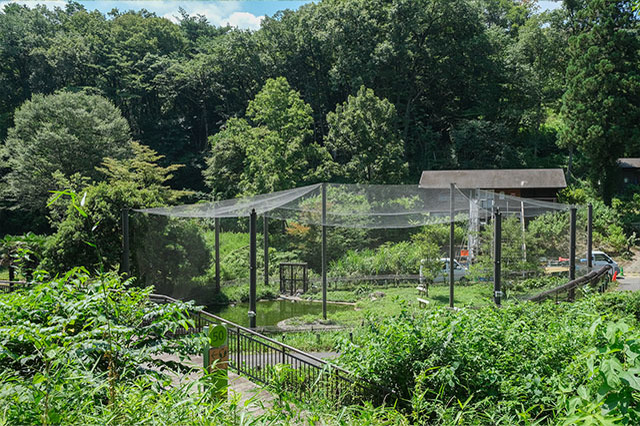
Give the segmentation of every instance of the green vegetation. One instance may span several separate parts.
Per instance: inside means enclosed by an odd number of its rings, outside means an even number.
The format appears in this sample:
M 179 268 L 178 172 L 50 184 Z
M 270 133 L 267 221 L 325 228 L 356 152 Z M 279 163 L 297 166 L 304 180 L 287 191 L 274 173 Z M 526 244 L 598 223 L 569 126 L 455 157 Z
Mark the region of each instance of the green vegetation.
M 191 304 L 155 305 L 147 300 L 152 288 L 141 289 L 110 274 L 92 277 L 84 269 L 75 269 L 62 276 L 51 280 L 42 274 L 37 276 L 33 288 L 0 295 L 0 421 L 4 424 L 127 424 L 136 423 L 171 424 L 221 424 L 230 425 L 263 423 L 294 424 L 307 419 L 324 424 L 357 424 L 360 418 L 370 424 L 384 423 L 388 418 L 403 417 L 387 407 L 347 406 L 339 414 L 327 413 L 322 409 L 328 401 L 313 398 L 303 404 L 289 397 L 283 390 L 274 388 L 273 392 L 282 393 L 273 406 L 252 415 L 253 407 L 260 407 L 260 400 L 252 399 L 241 405 L 238 396 L 227 401 L 215 399 L 207 390 L 213 377 L 187 362 L 187 357 L 200 352 L 204 341 L 199 334 L 181 338 L 167 338 L 168 334 L 180 327 L 193 327 L 188 315 Z M 200 378 L 190 381 L 177 383 L 176 378 L 191 372 L 197 372 Z M 177 360 L 166 360 L 165 354 L 179 355 Z
M 483 0 L 352 1 L 325 0 L 265 18 L 259 30 L 251 32 L 210 25 L 205 18 L 181 14 L 178 24 L 149 12 L 113 11 L 107 16 L 75 3 L 51 10 L 7 3 L 0 13 L 0 135 L 3 159 L 1 220 L 10 234 L 52 231 L 42 212 L 48 190 L 58 189 L 51 175 L 57 170 L 67 177 L 76 171 L 95 179 L 105 178 L 93 168 L 105 158 L 128 156 L 126 140 L 136 140 L 165 157 L 160 165 L 183 164 L 170 186 L 199 192 L 211 187 L 216 198 L 290 187 L 321 180 L 344 180 L 349 182 L 416 183 L 422 170 L 468 168 L 570 167 L 570 179 L 590 178 L 591 184 L 609 205 L 617 177 L 617 156 L 638 156 L 638 82 L 637 13 L 631 12 L 632 2 L 567 1 L 557 10 L 538 13 L 535 2 Z M 54 153 L 84 153 L 56 160 Z M 87 135 L 94 141 L 87 149 Z
M 640 60 L 638 1 L 566 0 L 559 9 L 538 14 L 535 1 L 487 0 L 321 0 L 265 18 L 256 32 L 210 25 L 204 17 L 182 14 L 177 23 L 145 11 L 100 13 L 73 2 L 52 9 L 8 3 L 0 11 L 0 277 L 32 280 L 34 288 L 0 296 L 0 423 L 190 423 L 245 424 L 252 422 L 342 424 L 638 424 L 640 295 L 588 296 L 572 305 L 520 303 L 518 296 L 557 285 L 561 278 L 544 276 L 545 261 L 568 256 L 567 215 L 544 215 L 524 222 L 505 218 L 503 229 L 505 308 L 490 308 L 491 228 L 483 225 L 476 236 L 456 228 L 455 250 L 474 236 L 480 239 L 469 286 L 457 286 L 455 305 L 469 309 L 447 311 L 448 287 L 430 285 L 427 308 L 418 307 L 415 285 L 379 287 L 363 280 L 332 287 L 328 299 L 354 302 L 356 310 L 337 313 L 329 321 L 354 327 L 353 342 L 347 331 L 290 335 L 287 342 L 305 349 L 340 349 L 341 363 L 365 377 L 395 389 L 399 398 L 397 406 L 350 406 L 327 414 L 333 403 L 317 396 L 299 404 L 282 389 L 273 408 L 254 418 L 235 402 L 215 402 L 200 390 L 208 377 L 187 386 L 171 386 L 170 375 L 189 370 L 183 362 L 167 363 L 155 356 L 168 351 L 186 355 L 200 349 L 198 337 L 167 341 L 166 332 L 188 324 L 185 305 L 154 307 L 145 299 L 152 290 L 207 303 L 247 300 L 248 242 L 245 222 L 223 224 L 220 274 L 225 286 L 214 293 L 213 224 L 188 219 L 137 215 L 132 219 L 131 271 L 138 281 L 121 282 L 121 210 L 216 200 L 297 187 L 317 182 L 416 184 L 422 170 L 481 168 L 566 167 L 570 186 L 559 195 L 562 202 L 594 205 L 594 246 L 625 256 L 640 236 L 640 195 L 637 186 L 620 187 L 618 157 L 640 157 Z M 328 233 L 329 277 L 417 274 L 421 261 L 427 282 L 435 278 L 448 241 L 447 226 L 385 231 L 353 228 Z M 258 286 L 258 297 L 275 297 L 279 262 L 307 261 L 312 278 L 320 271 L 320 227 L 291 221 L 270 230 L 270 286 Z M 335 188 L 336 214 L 370 211 L 376 201 Z M 318 323 L 317 318 L 300 317 L 297 324 Z M 316 207 L 321 199 L 309 196 L 303 203 Z M 584 233 L 584 216 L 580 212 L 579 232 Z
M 105 177 L 96 169 L 105 157 L 121 159 L 131 155 L 129 125 L 115 106 L 106 99 L 100 96 L 83 93 L 60 92 L 49 96 L 39 94 L 35 95 L 16 110 L 13 118 L 14 122 L 3 145 L 1 155 L 8 160 L 7 168 L 11 171 L 6 176 L 8 195 L 24 209 L 43 212 L 49 195 L 48 190 L 65 188 L 59 188 L 56 181 L 56 173 L 65 178 L 77 173 L 94 179 Z
M 602 424 L 636 424 L 640 412 L 634 392 L 638 391 L 640 295 L 619 293 L 589 296 L 573 304 L 522 304 L 496 308 L 449 310 L 437 306 L 417 311 L 396 300 L 381 309 L 372 309 L 351 332 L 290 334 L 282 337 L 289 344 L 310 350 L 339 348 L 342 353 L 337 362 L 360 375 L 395 391 L 399 399 L 395 405 L 348 405 L 328 413 L 325 406 L 335 403 L 320 395 L 312 395 L 301 402 L 276 380 L 269 389 L 278 396 L 273 406 L 253 415 L 235 399 L 227 401 L 209 400 L 208 376 L 178 385 L 174 378 L 192 370 L 185 357 L 198 353 L 202 345 L 200 336 L 167 339 L 167 333 L 192 325 L 187 314 L 190 304 L 154 305 L 147 298 L 152 289 L 140 289 L 110 274 L 92 277 L 83 269 L 76 269 L 54 280 L 38 273 L 33 287 L 0 296 L 0 399 L 3 407 L 0 418 L 5 423 L 115 423 L 146 422 L 206 424 L 244 424 L 249 421 L 294 424 L 304 421 L 323 424 L 535 424 L 582 424 L 596 418 Z M 293 373 L 284 366 L 279 366 L 284 385 Z M 177 361 L 165 361 L 161 354 L 180 354 Z
M 408 170 L 408 165 L 404 161 L 405 156 L 404 145 L 395 126 L 397 119 L 395 107 L 388 100 L 382 100 L 375 96 L 374 91 L 361 86 L 355 96 L 349 96 L 347 101 L 341 105 L 337 105 L 335 112 L 330 112 L 327 116 L 328 132 L 326 140 L 327 149 L 332 152 L 337 163 L 338 176 L 355 183 L 397 183 L 402 182 Z
M 498 309 L 464 310 L 458 312 L 440 309 L 426 310 L 423 314 L 407 311 L 389 318 L 368 320 L 354 337 L 354 343 L 344 340 L 340 363 L 366 377 L 394 388 L 405 402 L 410 423 L 421 424 L 589 424 L 591 418 L 603 424 L 635 424 L 640 409 L 635 393 L 638 389 L 637 375 L 639 296 L 635 294 L 608 294 L 588 298 L 574 304 L 525 304 Z
M 564 125 L 560 133 L 560 143 L 581 150 L 589 166 L 587 175 L 606 203 L 610 204 L 618 183 L 617 159 L 623 156 L 630 149 L 637 151 L 638 130 L 634 124 L 638 122 L 640 86 L 638 63 L 639 59 L 640 40 L 635 33 L 638 28 L 638 14 L 632 11 L 631 2 L 570 2 L 568 8 L 575 19 L 569 24 L 578 30 L 569 40 L 566 90 L 562 98 L 563 104 L 561 111 Z

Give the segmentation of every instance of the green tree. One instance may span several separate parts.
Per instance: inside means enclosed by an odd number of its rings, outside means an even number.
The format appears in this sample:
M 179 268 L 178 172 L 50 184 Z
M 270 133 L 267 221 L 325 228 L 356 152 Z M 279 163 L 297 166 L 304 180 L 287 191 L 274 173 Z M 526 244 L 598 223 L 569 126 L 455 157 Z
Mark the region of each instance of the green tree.
M 479 169 L 504 168 L 504 164 L 517 165 L 523 163 L 519 157 L 518 148 L 509 137 L 509 132 L 504 124 L 480 120 L 462 120 L 451 129 L 450 134 L 456 153 L 455 162 L 456 166 L 462 169 Z
M 362 86 L 354 97 L 350 95 L 346 103 L 337 106 L 335 112 L 328 113 L 327 120 L 330 129 L 325 144 L 332 154 L 340 169 L 339 173 L 349 181 L 360 183 L 400 183 L 407 172 L 408 167 L 404 157 L 404 144 L 395 127 L 397 120 L 395 108 L 389 101 L 376 97 L 373 91 Z
M 317 166 L 314 162 L 322 149 L 311 141 L 313 120 L 311 107 L 301 99 L 300 94 L 291 88 L 284 77 L 267 80 L 263 88 L 249 104 L 246 115 L 255 128 L 253 137 L 247 140 L 246 151 L 247 158 L 242 183 L 244 192 L 259 193 L 288 189 L 314 180 Z
M 574 13 L 574 26 L 580 31 L 569 40 L 569 62 L 566 73 L 567 87 L 563 97 L 562 113 L 564 125 L 560 133 L 559 143 L 566 148 L 576 147 L 587 160 L 587 173 L 592 183 L 596 187 L 606 203 L 610 204 L 616 186 L 618 172 L 617 159 L 625 154 L 625 150 L 640 143 L 640 131 L 637 125 L 640 120 L 640 71 L 638 65 L 640 61 L 640 40 L 637 35 L 638 18 L 631 8 L 631 3 L 626 1 L 610 1 L 591 0 L 583 2 L 571 2 L 569 6 Z
M 48 39 L 55 30 L 53 24 L 49 18 L 51 13 L 43 5 L 32 8 L 14 3 L 9 3 L 0 8 L 0 141 L 4 138 L 9 127 L 11 127 L 14 110 L 25 101 L 33 94 L 31 77 L 38 64 L 31 53 L 36 49 L 43 48 L 48 45 Z
M 253 129 L 244 118 L 232 118 L 227 121 L 222 130 L 210 138 L 212 153 L 207 159 L 207 167 L 203 172 L 205 183 L 211 188 L 214 199 L 228 199 L 234 197 L 241 192 L 240 182 L 244 171 L 246 141 L 253 136 Z
M 268 79 L 263 88 L 249 104 L 246 113 L 246 119 L 230 119 L 223 130 L 212 138 L 212 155 L 208 160 L 208 168 L 205 174 L 205 179 L 216 195 L 257 194 L 287 189 L 319 180 L 330 160 L 326 150 L 311 141 L 313 121 L 311 107 L 302 100 L 298 92 L 291 88 L 285 78 Z
M 21 206 L 27 209 L 40 211 L 44 208 L 50 190 L 57 188 L 53 175 L 57 170 L 67 177 L 77 173 L 96 179 L 101 173 L 95 169 L 105 157 L 124 158 L 131 154 L 129 126 L 116 107 L 101 96 L 83 93 L 60 92 L 49 96 L 35 95 L 15 112 L 15 126 L 11 128 L 2 153 L 10 170 L 6 178 L 9 195 Z
M 58 186 L 69 189 L 84 199 L 83 208 L 87 216 L 78 213 L 70 201 L 61 204 L 50 202 L 50 216 L 56 231 L 49 241 L 45 252 L 46 266 L 51 271 L 63 271 L 73 266 L 96 267 L 99 263 L 95 253 L 86 243 L 94 244 L 99 250 L 102 264 L 108 269 L 116 266 L 120 263 L 121 249 L 121 232 L 120 213 L 123 208 L 140 208 L 164 206 L 173 203 L 187 193 L 170 189 L 166 183 L 181 165 L 159 166 L 162 157 L 146 146 L 134 142 L 130 145 L 135 156 L 125 159 L 106 158 L 99 169 L 107 179 L 88 184 L 77 175 L 67 178 L 58 173 L 56 177 L 59 181 Z

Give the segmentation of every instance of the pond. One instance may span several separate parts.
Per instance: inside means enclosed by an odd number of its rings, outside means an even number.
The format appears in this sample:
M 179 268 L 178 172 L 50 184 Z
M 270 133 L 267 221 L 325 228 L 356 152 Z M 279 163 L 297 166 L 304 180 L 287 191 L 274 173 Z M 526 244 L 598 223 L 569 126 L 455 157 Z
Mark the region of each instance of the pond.
M 256 322 L 257 326 L 274 326 L 284 319 L 310 314 L 321 317 L 322 313 L 322 303 L 315 302 L 301 301 L 274 300 L 272 301 L 258 301 L 256 306 L 257 314 Z M 223 306 L 211 306 L 207 309 L 212 313 L 237 324 L 247 327 L 249 324 L 248 314 L 249 308 L 249 303 L 236 303 L 238 304 Z M 335 312 L 347 310 L 353 310 L 353 306 L 327 303 L 327 314 L 330 315 Z

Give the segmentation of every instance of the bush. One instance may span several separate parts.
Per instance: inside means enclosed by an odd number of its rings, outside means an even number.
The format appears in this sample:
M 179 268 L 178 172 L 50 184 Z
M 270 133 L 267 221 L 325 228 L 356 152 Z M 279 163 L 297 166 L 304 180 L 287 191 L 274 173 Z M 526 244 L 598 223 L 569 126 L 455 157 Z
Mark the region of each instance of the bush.
M 91 278 L 83 268 L 77 268 L 58 278 L 49 281 L 44 274 L 37 275 L 34 288 L 0 296 L 0 403 L 3 407 L 0 418 L 13 424 L 56 423 L 101 423 L 111 416 L 115 422 L 126 421 L 126 406 L 134 402 L 127 399 L 135 394 L 136 403 L 141 403 L 145 393 L 158 393 L 168 382 L 168 376 L 160 371 L 174 372 L 188 371 L 189 367 L 180 362 L 163 361 L 156 356 L 167 352 L 182 355 L 198 352 L 202 343 L 199 338 L 171 339 L 164 338 L 179 327 L 192 327 L 186 311 L 193 306 L 189 304 L 154 305 L 147 299 L 153 288 L 139 289 L 111 274 Z
M 640 294 L 606 294 L 585 298 L 571 305 L 539 304 L 527 303 L 495 309 L 451 311 L 444 309 L 433 309 L 417 315 L 406 310 L 399 315 L 379 321 L 371 319 L 354 340 L 361 343 L 357 345 L 345 340 L 341 348 L 343 365 L 363 377 L 393 389 L 402 400 L 407 401 L 406 410 L 411 413 L 413 422 L 420 424 L 447 424 L 453 419 L 463 417 L 468 424 L 509 424 L 538 421 L 553 424 L 558 418 L 571 414 L 557 397 L 567 388 L 571 397 L 590 374 L 580 354 L 603 354 L 600 348 L 603 339 L 589 330 L 595 320 L 606 314 L 604 330 L 622 317 L 636 325 L 636 319 L 627 315 L 639 313 Z M 619 393 L 632 384 L 616 382 L 607 392 Z M 629 352 L 628 366 L 618 370 L 635 374 L 630 365 L 633 355 Z M 631 308 L 619 311 L 624 299 Z M 608 356 L 619 356 L 610 351 Z

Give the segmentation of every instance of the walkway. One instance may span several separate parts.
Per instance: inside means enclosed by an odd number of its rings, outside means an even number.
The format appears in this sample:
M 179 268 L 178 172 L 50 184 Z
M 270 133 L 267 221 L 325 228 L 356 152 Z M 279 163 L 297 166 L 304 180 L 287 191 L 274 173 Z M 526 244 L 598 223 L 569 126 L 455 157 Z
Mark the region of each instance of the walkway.
M 267 411 L 271 408 L 276 397 L 261 386 L 252 382 L 246 378 L 235 373 L 229 370 L 229 399 L 232 400 L 236 399 L 238 407 L 244 407 L 244 410 L 250 414 L 259 415 Z M 201 372 L 199 370 L 187 375 L 181 376 L 177 374 L 170 374 L 172 380 L 172 384 L 177 387 L 186 383 L 196 381 L 200 376 Z M 338 357 L 338 353 L 334 352 L 313 352 L 309 354 L 317 358 L 326 359 Z M 199 368 L 203 367 L 203 359 L 201 355 L 190 357 L 186 364 Z M 179 361 L 178 356 L 171 354 L 165 354 L 158 358 L 167 361 Z M 255 357 L 254 364 L 260 363 L 263 358 L 258 355 L 245 355 L 245 357 Z

